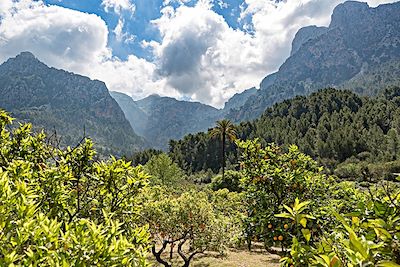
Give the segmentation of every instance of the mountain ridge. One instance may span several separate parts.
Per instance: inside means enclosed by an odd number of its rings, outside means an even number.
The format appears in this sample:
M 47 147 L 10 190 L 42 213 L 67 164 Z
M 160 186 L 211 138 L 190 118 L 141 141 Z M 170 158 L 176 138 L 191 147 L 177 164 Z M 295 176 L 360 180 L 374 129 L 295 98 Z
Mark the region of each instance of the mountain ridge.
M 8 111 L 21 122 L 32 122 L 38 129 L 44 129 L 48 132 L 56 131 L 61 134 L 62 145 L 75 145 L 85 134 L 94 140 L 99 151 L 104 154 L 113 153 L 117 155 L 129 154 L 144 146 L 143 139 L 136 135 L 116 101 L 109 95 L 107 87 L 103 82 L 62 70 L 51 68 L 39 60 L 31 52 L 24 52 L 0 65 L 0 107 Z
M 339 88 L 345 83 L 353 78 L 362 71 L 374 69 L 390 61 L 400 61 L 400 22 L 398 18 L 400 13 L 400 2 L 382 5 L 373 8 L 364 3 L 353 1 L 348 1 L 337 6 L 332 13 L 330 26 L 326 28 L 313 26 L 300 29 L 293 42 L 291 55 L 281 66 L 277 72 L 264 78 L 260 85 L 260 89 L 257 94 L 249 98 L 242 107 L 229 113 L 227 117 L 237 122 L 257 118 L 269 107 L 275 103 L 299 95 L 307 95 L 322 88 L 329 87 Z M 368 95 L 372 94 L 367 87 L 359 89 L 358 93 Z
M 231 109 L 239 108 L 251 96 L 257 92 L 257 88 L 252 88 L 236 94 L 226 102 L 224 109 L 219 109 L 199 102 L 195 102 L 180 100 L 170 97 L 164 97 L 154 94 L 139 100 L 135 101 L 129 96 L 123 93 L 110 91 L 111 96 L 115 99 L 120 106 L 135 132 L 145 138 L 149 144 L 155 148 L 160 149 L 167 150 L 169 141 L 183 138 L 185 135 L 205 131 L 214 126 L 215 121 L 222 119 Z

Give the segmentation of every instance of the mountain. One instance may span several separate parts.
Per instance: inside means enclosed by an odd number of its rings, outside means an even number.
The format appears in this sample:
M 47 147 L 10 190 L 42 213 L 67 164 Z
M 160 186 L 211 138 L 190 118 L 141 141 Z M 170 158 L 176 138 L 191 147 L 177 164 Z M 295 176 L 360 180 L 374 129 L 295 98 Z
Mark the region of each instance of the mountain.
M 24 52 L 13 58 L 9 59 L 0 66 L 0 108 L 7 110 L 20 122 L 30 122 L 37 125 L 37 129 L 44 129 L 50 134 L 56 131 L 61 140 L 61 145 L 75 145 L 85 135 L 93 139 L 99 152 L 105 155 L 112 153 L 116 155 L 131 154 L 143 145 L 143 139 L 136 135 L 117 103 L 110 95 L 106 86 L 103 82 L 90 79 L 86 77 L 50 67 L 41 62 L 32 54 L 28 52 Z
M 257 89 L 253 87 L 253 88 L 246 90 L 240 93 L 237 93 L 226 102 L 224 106 L 224 112 L 228 112 L 233 109 L 237 109 L 243 106 L 246 102 L 249 97 L 257 93 Z
M 399 72 L 400 50 L 400 2 L 382 5 L 372 9 L 365 3 L 349 1 L 337 6 L 334 10 L 329 27 L 319 27 L 313 26 L 300 29 L 293 40 L 291 55 L 283 64 L 276 73 L 266 77 L 260 85 L 260 90 L 248 99 L 242 107 L 231 111 L 227 116 L 233 120 L 240 121 L 257 118 L 263 113 L 266 108 L 280 101 L 299 95 L 306 95 L 325 87 L 348 88 L 358 93 L 366 95 L 376 95 L 383 84 L 387 83 L 383 78 L 388 77 L 387 70 Z M 388 84 L 399 85 L 399 78 L 392 75 Z
M 110 92 L 111 96 L 115 99 L 122 109 L 127 119 L 136 133 L 145 138 L 147 143 L 154 148 L 166 150 L 170 140 L 178 140 L 188 134 L 206 131 L 214 126 L 216 121 L 222 119 L 230 110 L 240 108 L 247 100 L 251 96 L 257 93 L 257 88 L 251 88 L 235 95 L 226 102 L 223 109 L 217 109 L 211 106 L 195 102 L 185 101 L 181 101 L 168 97 L 162 97 L 158 95 L 152 95 L 141 100 L 135 101 L 128 95 L 118 92 Z
M 222 118 L 222 111 L 210 106 L 196 102 L 183 101 L 179 101 L 173 98 L 163 97 L 156 95 L 152 95 L 136 102 L 130 97 L 124 94 L 115 92 L 111 92 L 111 94 L 121 107 L 135 132 L 144 137 L 152 147 L 160 149 L 168 149 L 168 142 L 172 139 L 181 139 L 185 134 L 194 133 L 207 130 L 214 125 L 215 121 Z
M 146 134 L 145 130 L 147 126 L 148 116 L 138 105 L 131 97 L 125 94 L 118 92 L 110 91 L 110 95 L 115 99 L 123 111 L 127 120 L 128 120 L 130 124 L 136 133 L 141 136 L 145 136 Z

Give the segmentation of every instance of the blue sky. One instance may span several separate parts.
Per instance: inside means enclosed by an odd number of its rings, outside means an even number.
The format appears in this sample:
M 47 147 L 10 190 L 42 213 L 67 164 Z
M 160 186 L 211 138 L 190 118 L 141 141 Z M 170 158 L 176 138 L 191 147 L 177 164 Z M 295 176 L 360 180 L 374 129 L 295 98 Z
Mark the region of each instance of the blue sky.
M 109 31 L 108 38 L 109 45 L 112 49 L 114 55 L 124 60 L 132 53 L 139 57 L 151 60 L 153 56 L 149 51 L 140 45 L 143 40 L 149 41 L 153 40 L 157 41 L 161 41 L 161 37 L 159 32 L 156 28 L 152 26 L 151 21 L 161 17 L 161 10 L 165 5 L 163 0 L 132 0 L 131 3 L 135 6 L 135 10 L 134 14 L 127 10 L 120 12 L 123 14 L 118 14 L 114 12 L 106 12 L 101 0 L 87 0 L 83 1 L 73 0 L 44 0 L 45 4 L 56 5 L 83 12 L 96 14 L 102 18 L 106 23 Z M 227 0 L 220 4 L 217 3 L 212 6 L 212 10 L 223 17 L 229 26 L 236 29 L 244 30 L 243 25 L 248 21 L 239 19 L 241 10 L 247 6 L 245 2 L 241 0 Z M 113 31 L 117 25 L 121 16 L 125 19 L 123 31 L 136 37 L 133 42 L 121 42 L 116 40 L 116 36 Z M 185 2 L 185 5 L 192 7 L 198 2 L 194 0 Z M 180 6 L 180 2 L 171 2 L 170 5 L 176 8 Z
M 30 51 L 40 60 L 48 65 L 104 81 L 110 90 L 122 92 L 138 99 L 154 94 L 196 101 L 222 108 L 225 101 L 235 94 L 252 87 L 257 87 L 265 76 L 276 71 L 290 54 L 292 40 L 299 29 L 308 25 L 328 26 L 334 8 L 346 0 L 145 0 L 0 0 L 0 63 L 24 51 Z M 392 2 L 396 0 L 365 0 L 372 6 Z

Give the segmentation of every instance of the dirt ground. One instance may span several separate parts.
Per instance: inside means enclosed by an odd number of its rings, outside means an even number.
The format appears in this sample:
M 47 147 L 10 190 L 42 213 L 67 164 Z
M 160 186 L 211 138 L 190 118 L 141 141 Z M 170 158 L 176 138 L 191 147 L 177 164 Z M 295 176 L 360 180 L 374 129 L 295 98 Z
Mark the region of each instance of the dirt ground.
M 217 253 L 209 253 L 198 255 L 196 255 L 190 266 L 197 267 L 279 267 L 279 261 L 280 257 L 269 253 L 264 250 L 257 249 L 254 251 L 250 252 L 246 250 L 242 250 L 230 249 L 226 254 L 222 256 Z M 174 255 L 173 266 L 181 266 L 180 262 L 177 261 L 178 257 Z M 157 267 L 162 266 L 151 260 L 153 266 Z
M 276 255 L 270 254 L 266 252 L 251 252 L 243 250 L 230 250 L 225 257 L 215 256 L 203 256 L 201 255 L 195 259 L 193 263 L 193 267 L 278 267 L 280 257 Z

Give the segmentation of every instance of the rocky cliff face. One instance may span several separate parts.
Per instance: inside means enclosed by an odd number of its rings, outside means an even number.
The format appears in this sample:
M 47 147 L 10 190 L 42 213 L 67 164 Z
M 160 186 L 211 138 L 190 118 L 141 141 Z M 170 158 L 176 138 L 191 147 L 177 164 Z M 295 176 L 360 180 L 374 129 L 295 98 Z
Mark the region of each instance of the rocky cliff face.
M 244 105 L 248 98 L 257 93 L 257 89 L 255 88 L 251 88 L 239 93 L 236 94 L 228 100 L 225 104 L 223 109 L 225 112 L 229 112 L 230 110 L 239 108 Z
M 143 145 L 143 140 L 135 134 L 116 101 L 109 95 L 108 90 L 104 83 L 96 80 L 92 80 L 86 77 L 61 70 L 50 68 L 40 61 L 32 54 L 28 52 L 24 52 L 0 65 L 0 107 L 10 112 L 20 121 L 31 122 L 39 129 L 44 129 L 51 134 L 55 129 L 61 138 L 62 145 L 75 145 L 85 134 L 94 140 L 98 149 L 104 154 L 113 153 L 117 155 L 129 154 Z
M 332 15 L 331 23 L 328 28 L 307 27 L 300 30 L 293 43 L 292 54 L 280 68 L 278 72 L 268 77 L 261 83 L 259 92 L 248 100 L 242 108 L 229 113 L 228 118 L 238 121 L 256 118 L 268 107 L 275 103 L 292 97 L 296 95 L 307 95 L 321 88 L 328 87 L 341 87 L 346 83 L 354 78 L 369 72 L 379 70 L 381 66 L 389 64 L 398 66 L 392 62 L 400 61 L 400 2 L 383 5 L 372 9 L 365 3 L 350 1 L 337 6 Z M 375 92 L 369 89 L 373 84 L 364 84 L 364 88 L 357 88 L 359 94 L 371 94 Z
M 313 39 L 314 39 L 327 32 L 328 28 L 326 27 L 318 27 L 314 25 L 302 28 L 297 32 L 293 41 L 292 44 L 291 56 L 297 52 L 303 44 L 304 44 Z

